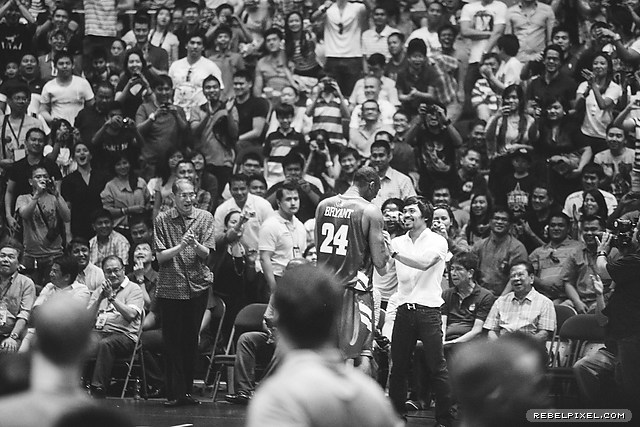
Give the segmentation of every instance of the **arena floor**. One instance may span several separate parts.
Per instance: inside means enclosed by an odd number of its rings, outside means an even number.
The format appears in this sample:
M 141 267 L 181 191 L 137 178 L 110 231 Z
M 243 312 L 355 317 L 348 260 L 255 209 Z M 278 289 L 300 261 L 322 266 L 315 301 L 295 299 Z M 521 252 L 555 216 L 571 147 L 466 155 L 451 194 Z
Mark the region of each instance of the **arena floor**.
M 184 407 L 173 409 L 166 409 L 163 405 L 163 400 L 159 399 L 142 400 L 126 399 L 109 399 L 104 402 L 111 406 L 127 410 L 131 415 L 137 426 L 161 427 L 180 426 L 207 427 L 211 426 L 238 427 L 244 426 L 246 415 L 246 407 L 242 406 L 229 404 L 225 402 L 203 402 L 200 406 L 190 407 Z M 408 426 L 416 426 L 429 427 L 435 424 L 433 410 L 412 413 L 409 419 Z

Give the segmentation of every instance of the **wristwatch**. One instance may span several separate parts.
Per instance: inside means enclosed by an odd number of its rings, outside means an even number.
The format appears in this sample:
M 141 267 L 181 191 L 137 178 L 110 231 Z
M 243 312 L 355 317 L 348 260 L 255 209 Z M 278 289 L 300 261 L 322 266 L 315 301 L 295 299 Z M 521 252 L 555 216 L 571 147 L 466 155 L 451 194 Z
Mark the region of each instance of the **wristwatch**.
M 399 252 L 395 251 L 391 254 L 391 258 L 395 259 L 395 257 L 399 254 L 397 253 Z
M 14 339 L 12 340 L 18 341 L 19 339 L 19 335 L 17 333 L 13 332 L 9 335 L 9 338 Z

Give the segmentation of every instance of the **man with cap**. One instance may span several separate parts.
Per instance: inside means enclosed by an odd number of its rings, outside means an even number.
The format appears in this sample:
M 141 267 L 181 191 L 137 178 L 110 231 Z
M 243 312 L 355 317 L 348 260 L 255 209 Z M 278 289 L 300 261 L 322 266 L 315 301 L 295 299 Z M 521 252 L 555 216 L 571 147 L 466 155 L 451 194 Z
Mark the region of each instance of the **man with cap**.
M 398 74 L 397 85 L 399 99 L 403 106 L 409 113 L 413 115 L 417 113 L 420 104 L 435 99 L 435 83 L 440 78 L 434 68 L 428 63 L 426 54 L 427 50 L 426 44 L 421 39 L 414 39 L 409 42 L 407 52 L 408 68 Z

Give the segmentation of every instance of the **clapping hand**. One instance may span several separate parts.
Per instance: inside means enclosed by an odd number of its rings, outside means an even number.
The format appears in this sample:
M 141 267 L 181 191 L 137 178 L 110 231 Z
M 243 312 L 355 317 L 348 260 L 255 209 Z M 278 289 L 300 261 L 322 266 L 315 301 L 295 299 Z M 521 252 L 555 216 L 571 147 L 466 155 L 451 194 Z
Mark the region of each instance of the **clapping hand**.
M 102 289 L 101 296 L 104 298 L 108 299 L 112 297 L 113 295 L 113 291 L 111 283 L 107 278 L 104 283 L 102 285 Z

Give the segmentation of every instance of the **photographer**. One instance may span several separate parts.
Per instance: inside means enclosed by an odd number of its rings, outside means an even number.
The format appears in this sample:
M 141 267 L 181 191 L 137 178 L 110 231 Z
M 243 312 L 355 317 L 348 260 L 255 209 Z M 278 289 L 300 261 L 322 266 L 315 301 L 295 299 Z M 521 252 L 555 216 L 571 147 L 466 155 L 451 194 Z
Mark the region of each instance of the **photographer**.
M 457 172 L 455 166 L 456 149 L 462 145 L 462 137 L 447 117 L 446 108 L 440 103 L 435 101 L 420 103 L 419 114 L 413 120 L 410 128 L 406 131 L 405 140 L 415 148 L 418 170 L 420 178 L 418 185 L 421 194 L 431 194 L 433 190 L 433 183 L 439 181 L 450 182 L 456 179 Z
M 325 76 L 312 91 L 310 96 L 311 102 L 307 108 L 306 114 L 313 119 L 312 130 L 323 129 L 328 132 L 332 143 L 346 145 L 343 129 L 343 120 L 348 120 L 350 113 L 348 103 L 334 80 Z
M 93 167 L 105 172 L 110 173 L 110 167 L 116 161 L 119 154 L 123 152 L 131 159 L 138 159 L 139 149 L 143 144 L 143 139 L 138 130 L 134 120 L 124 115 L 123 107 L 119 102 L 115 101 L 110 104 L 107 108 L 107 115 L 108 119 L 92 139 L 92 143 L 96 149 L 96 153 L 92 156 Z
M 60 194 L 55 183 L 44 166 L 37 165 L 31 168 L 31 177 L 29 181 L 33 193 L 26 195 L 20 195 L 16 202 L 16 212 L 22 219 L 24 226 L 23 242 L 25 249 L 23 260 L 26 270 L 26 274 L 30 276 L 39 289 L 49 281 L 49 274 L 53 259 L 63 254 L 63 243 L 61 235 L 62 223 L 70 221 L 71 214 L 67 204 Z
M 640 244 L 638 240 L 638 223 L 634 225 L 629 221 L 618 220 L 614 227 L 614 234 L 606 232 L 598 242 L 596 264 L 596 269 L 602 280 L 611 279 L 615 282 L 615 287 L 603 312 L 608 317 L 607 335 L 617 343 L 618 358 L 622 371 L 622 378 L 624 390 L 623 396 L 627 396 L 626 407 L 632 409 L 640 407 L 640 327 L 640 288 L 637 277 L 640 270 Z M 609 262 L 608 257 L 612 246 L 616 246 L 622 255 L 619 259 Z M 598 288 L 598 293 L 602 295 L 603 290 Z

